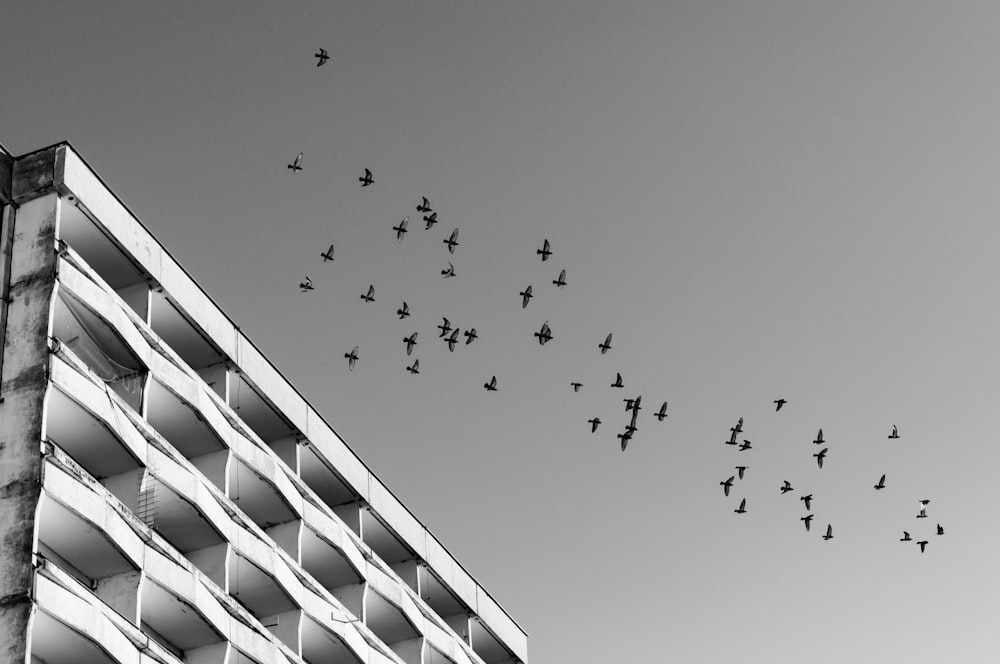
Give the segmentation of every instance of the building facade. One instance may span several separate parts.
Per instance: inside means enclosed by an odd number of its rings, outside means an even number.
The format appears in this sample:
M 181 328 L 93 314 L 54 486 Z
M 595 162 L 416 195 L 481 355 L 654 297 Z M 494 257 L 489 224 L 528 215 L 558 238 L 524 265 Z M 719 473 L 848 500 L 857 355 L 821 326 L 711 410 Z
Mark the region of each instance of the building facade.
M 16 157 L 0 147 L 0 649 L 0 662 L 33 664 L 356 664 L 514 664 L 527 662 L 527 635 L 352 451 L 116 197 L 68 143 Z

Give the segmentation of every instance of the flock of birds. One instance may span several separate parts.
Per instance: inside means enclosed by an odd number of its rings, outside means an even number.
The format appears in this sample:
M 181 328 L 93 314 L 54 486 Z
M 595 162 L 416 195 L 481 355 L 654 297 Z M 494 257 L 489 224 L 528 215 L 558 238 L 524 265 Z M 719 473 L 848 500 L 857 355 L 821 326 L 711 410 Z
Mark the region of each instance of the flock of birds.
M 736 424 L 730 428 L 730 435 L 723 444 L 736 447 L 737 453 L 753 449 L 751 441 L 743 437 L 742 443 L 737 440 L 743 433 L 744 418 L 740 417 Z M 737 481 L 742 481 L 750 466 L 742 464 L 734 466 L 736 473 L 718 483 L 723 489 L 724 496 L 729 497 Z M 810 532 L 814 516 L 812 512 L 813 493 L 800 492 L 799 501 L 804 504 L 805 515 L 800 517 L 806 531 Z M 819 452 L 811 454 L 816 460 L 818 469 L 823 470 L 823 463 L 829 448 L 821 427 L 812 443 L 823 446 Z M 923 554 L 930 540 L 926 539 L 914 540 L 909 531 L 904 530 L 901 542 L 916 542 Z M 916 519 L 927 519 L 927 506 L 931 501 L 927 499 L 918 500 L 920 507 Z M 784 496 L 797 491 L 788 480 L 784 480 L 779 488 L 780 495 Z M 886 486 L 886 476 L 884 472 L 873 486 L 876 492 L 884 490 Z M 747 499 L 743 497 L 734 512 L 741 515 L 747 513 Z M 825 542 L 834 538 L 832 523 L 828 523 L 822 538 Z M 900 438 L 897 426 L 893 424 L 891 431 L 887 438 L 892 441 Z M 784 399 L 778 399 L 773 402 L 777 413 L 788 401 Z M 934 533 L 939 536 L 944 534 L 944 528 L 938 522 Z
M 735 448 L 736 453 L 741 455 L 732 475 L 718 483 L 728 498 L 743 480 L 749 468 L 741 454 L 753 449 L 752 442 L 744 437 L 740 443 L 744 420 L 741 416 L 724 443 Z M 623 398 L 626 422 L 622 431 L 616 435 L 623 453 L 639 429 L 639 414 L 642 409 L 642 395 Z M 464 336 L 464 345 L 472 344 L 479 336 L 475 327 L 463 329 L 453 325 L 447 317 L 442 317 L 437 336 L 453 353 Z M 423 216 L 424 230 L 430 231 L 438 222 L 438 215 L 425 195 L 415 209 Z M 806 512 L 800 519 L 806 531 L 811 533 L 814 516 L 812 510 L 813 494 L 799 491 L 799 499 Z M 812 443 L 822 448 L 812 454 L 818 469 L 823 470 L 829 448 L 821 427 Z M 547 319 L 533 334 L 541 347 L 556 339 Z M 411 357 L 418 345 L 419 331 L 414 331 L 402 339 L 407 358 Z M 455 229 L 441 240 L 450 255 L 454 255 L 458 246 L 459 228 Z M 403 243 L 409 230 L 410 217 L 406 216 L 392 230 L 398 243 Z M 535 252 L 544 264 L 554 253 L 551 242 L 546 238 Z M 360 346 L 355 346 L 344 355 L 349 370 L 353 371 L 360 360 Z M 522 308 L 526 310 L 535 294 L 533 284 L 528 284 L 519 294 Z M 374 172 L 366 167 L 358 179 L 362 188 L 375 185 Z M 900 542 L 915 542 L 923 553 L 930 539 L 914 539 L 909 531 L 904 530 Z M 602 356 L 612 350 L 613 333 L 609 332 L 597 348 Z M 293 174 L 303 171 L 303 154 L 301 151 L 287 167 Z M 558 290 L 568 285 L 564 267 L 551 282 Z M 661 423 L 667 418 L 668 402 L 664 401 L 652 415 Z M 360 298 L 366 304 L 375 302 L 375 285 L 371 283 Z M 482 386 L 488 392 L 497 392 L 499 388 L 497 376 L 493 374 Z M 307 293 L 316 289 L 313 280 L 307 275 L 299 285 L 300 292 Z M 440 272 L 442 278 L 448 279 L 456 276 L 454 264 L 449 261 Z M 324 48 L 315 53 L 317 67 L 324 65 L 331 58 Z M 396 312 L 400 321 L 411 315 L 409 304 L 404 300 Z M 331 245 L 320 254 L 323 263 L 334 261 L 335 246 Z M 603 422 L 597 415 L 586 421 L 591 433 L 596 433 Z M 411 374 L 420 374 L 420 358 L 415 358 L 404 369 Z M 625 387 L 621 372 L 617 372 L 609 388 L 621 390 Z M 787 479 L 778 489 L 782 496 L 798 491 Z M 921 498 L 917 519 L 926 519 L 929 500 Z M 748 513 L 746 497 L 742 497 L 733 512 L 742 515 Z M 821 538 L 827 542 L 834 538 L 833 526 L 828 522 Z M 886 489 L 886 473 L 872 486 L 877 493 Z M 775 399 L 775 412 L 779 412 L 789 402 L 785 399 Z M 583 382 L 571 381 L 568 385 L 577 393 L 583 388 Z M 897 427 L 893 425 L 888 439 L 895 440 L 900 438 Z M 938 537 L 944 534 L 944 528 L 938 523 L 934 532 Z

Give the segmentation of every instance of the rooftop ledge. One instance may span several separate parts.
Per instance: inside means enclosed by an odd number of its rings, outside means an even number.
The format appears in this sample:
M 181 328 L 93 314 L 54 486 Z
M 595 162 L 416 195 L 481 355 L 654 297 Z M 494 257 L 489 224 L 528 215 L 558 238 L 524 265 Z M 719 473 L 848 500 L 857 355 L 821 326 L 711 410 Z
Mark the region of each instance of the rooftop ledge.
M 109 188 L 67 141 L 18 157 L 13 157 L 0 146 L 0 203 L 18 205 L 53 192 L 85 208 L 156 283 L 160 284 L 208 337 L 251 379 L 323 456 L 331 462 L 355 492 L 365 500 L 406 544 L 431 567 L 520 661 L 527 662 L 527 634 L 513 619 L 373 473 L 330 425 L 265 357 L 255 345 L 160 244 L 143 224 Z

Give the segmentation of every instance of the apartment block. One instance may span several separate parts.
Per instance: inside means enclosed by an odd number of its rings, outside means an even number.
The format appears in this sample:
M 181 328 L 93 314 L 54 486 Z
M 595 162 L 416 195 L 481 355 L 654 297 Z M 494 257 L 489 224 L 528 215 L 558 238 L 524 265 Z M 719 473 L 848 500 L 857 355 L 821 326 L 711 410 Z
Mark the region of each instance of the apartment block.
M 33 664 L 526 664 L 527 635 L 493 598 L 392 493 L 170 255 L 67 142 L 17 157 L 0 148 L 0 651 L 0 662 Z

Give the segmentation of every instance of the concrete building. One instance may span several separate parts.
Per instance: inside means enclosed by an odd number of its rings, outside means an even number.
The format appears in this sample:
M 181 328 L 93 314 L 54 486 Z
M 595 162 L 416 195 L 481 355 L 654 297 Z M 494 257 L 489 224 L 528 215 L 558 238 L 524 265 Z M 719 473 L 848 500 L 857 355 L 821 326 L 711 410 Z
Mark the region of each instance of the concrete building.
M 116 197 L 68 143 L 16 157 L 0 150 L 0 662 L 50 664 L 340 664 L 499 664 L 527 662 L 527 635 L 352 451 Z

